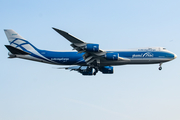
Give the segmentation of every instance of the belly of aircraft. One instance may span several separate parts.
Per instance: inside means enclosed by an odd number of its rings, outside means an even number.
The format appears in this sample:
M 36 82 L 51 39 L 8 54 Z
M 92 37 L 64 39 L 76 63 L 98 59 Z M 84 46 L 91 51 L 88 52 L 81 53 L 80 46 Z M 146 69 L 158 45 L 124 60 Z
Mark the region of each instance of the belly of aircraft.
M 101 61 L 101 65 L 111 66 L 112 65 L 118 65 L 133 64 L 151 64 L 167 62 L 170 60 L 168 59 L 155 59 L 157 58 L 151 59 L 145 59 L 141 58 L 143 59 L 131 59 L 128 61 L 119 60 L 117 61 L 111 61 L 105 60 L 107 61 Z

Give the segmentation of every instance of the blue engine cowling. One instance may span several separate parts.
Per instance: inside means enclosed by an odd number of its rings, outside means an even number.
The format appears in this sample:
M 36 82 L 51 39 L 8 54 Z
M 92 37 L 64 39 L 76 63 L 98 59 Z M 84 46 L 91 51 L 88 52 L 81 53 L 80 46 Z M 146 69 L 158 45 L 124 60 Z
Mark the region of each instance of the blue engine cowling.
M 91 71 L 82 71 L 81 74 L 84 75 L 93 75 L 93 72 Z
M 113 67 L 109 66 L 105 66 L 101 68 L 100 67 L 100 71 L 104 74 L 113 74 L 113 70 L 114 72 Z
M 77 72 L 79 72 L 83 75 L 93 75 L 93 69 L 91 68 L 86 67 L 86 69 L 81 69 Z
M 119 56 L 119 54 L 117 53 L 106 53 L 105 58 L 108 60 L 118 60 Z
M 98 52 L 99 50 L 99 44 L 87 44 L 85 47 L 85 49 L 89 52 Z

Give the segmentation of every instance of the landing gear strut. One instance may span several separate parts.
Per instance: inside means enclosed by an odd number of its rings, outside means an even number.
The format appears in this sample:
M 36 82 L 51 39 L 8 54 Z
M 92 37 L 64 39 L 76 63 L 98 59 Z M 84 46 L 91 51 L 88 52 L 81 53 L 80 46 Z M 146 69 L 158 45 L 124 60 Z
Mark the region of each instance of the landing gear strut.
M 159 70 L 162 70 L 162 66 L 161 68 L 162 63 L 160 63 L 159 66 Z
M 98 71 L 98 68 L 94 68 L 95 70 L 93 74 L 96 75 Z
M 100 64 L 100 60 L 99 59 L 95 59 L 97 60 L 94 60 L 91 67 L 95 70 L 93 74 L 94 76 L 98 73 Z

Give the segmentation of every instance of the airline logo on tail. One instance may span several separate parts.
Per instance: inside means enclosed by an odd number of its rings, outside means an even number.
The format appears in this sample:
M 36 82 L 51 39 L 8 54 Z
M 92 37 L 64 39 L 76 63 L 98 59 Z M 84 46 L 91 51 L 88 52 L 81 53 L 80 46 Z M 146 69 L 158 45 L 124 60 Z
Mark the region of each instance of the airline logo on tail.
M 38 49 L 30 43 L 17 33 L 13 30 L 9 29 L 5 29 L 7 30 L 4 30 L 10 44 L 10 46 L 6 46 L 8 50 L 12 53 L 14 52 L 20 54 L 20 53 L 23 54 L 29 55 L 34 58 L 46 61 L 46 62 L 50 62 L 54 63 L 55 62 L 45 57 L 41 54 L 40 55 L 39 49 Z

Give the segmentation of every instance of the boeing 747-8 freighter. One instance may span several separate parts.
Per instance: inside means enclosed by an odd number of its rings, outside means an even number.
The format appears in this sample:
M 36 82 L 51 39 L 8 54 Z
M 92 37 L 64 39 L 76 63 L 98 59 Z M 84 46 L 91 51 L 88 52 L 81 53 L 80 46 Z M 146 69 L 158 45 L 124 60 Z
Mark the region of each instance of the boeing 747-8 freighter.
M 134 64 L 159 64 L 159 70 L 163 69 L 162 68 L 161 65 L 165 62 L 171 61 L 177 57 L 177 55 L 173 53 L 162 47 L 153 47 L 134 49 L 124 50 L 108 51 L 102 50 L 99 48 L 99 44 L 97 44 L 87 43 L 75 37 L 64 31 L 54 28 L 53 27 L 54 30 L 65 38 L 70 42 L 72 47 L 75 51 L 63 52 L 65 51 L 56 51 L 42 50 L 37 48 L 13 30 L 11 29 L 6 29 L 4 30 L 10 44 L 11 45 L 5 45 L 6 47 L 9 51 L 9 58 L 19 58 L 36 61 L 46 63 L 60 65 L 67 65 L 70 67 L 63 67 L 64 69 L 77 71 L 83 75 L 96 75 L 97 72 L 100 71 L 104 74 L 113 74 L 113 66 L 121 65 Z

